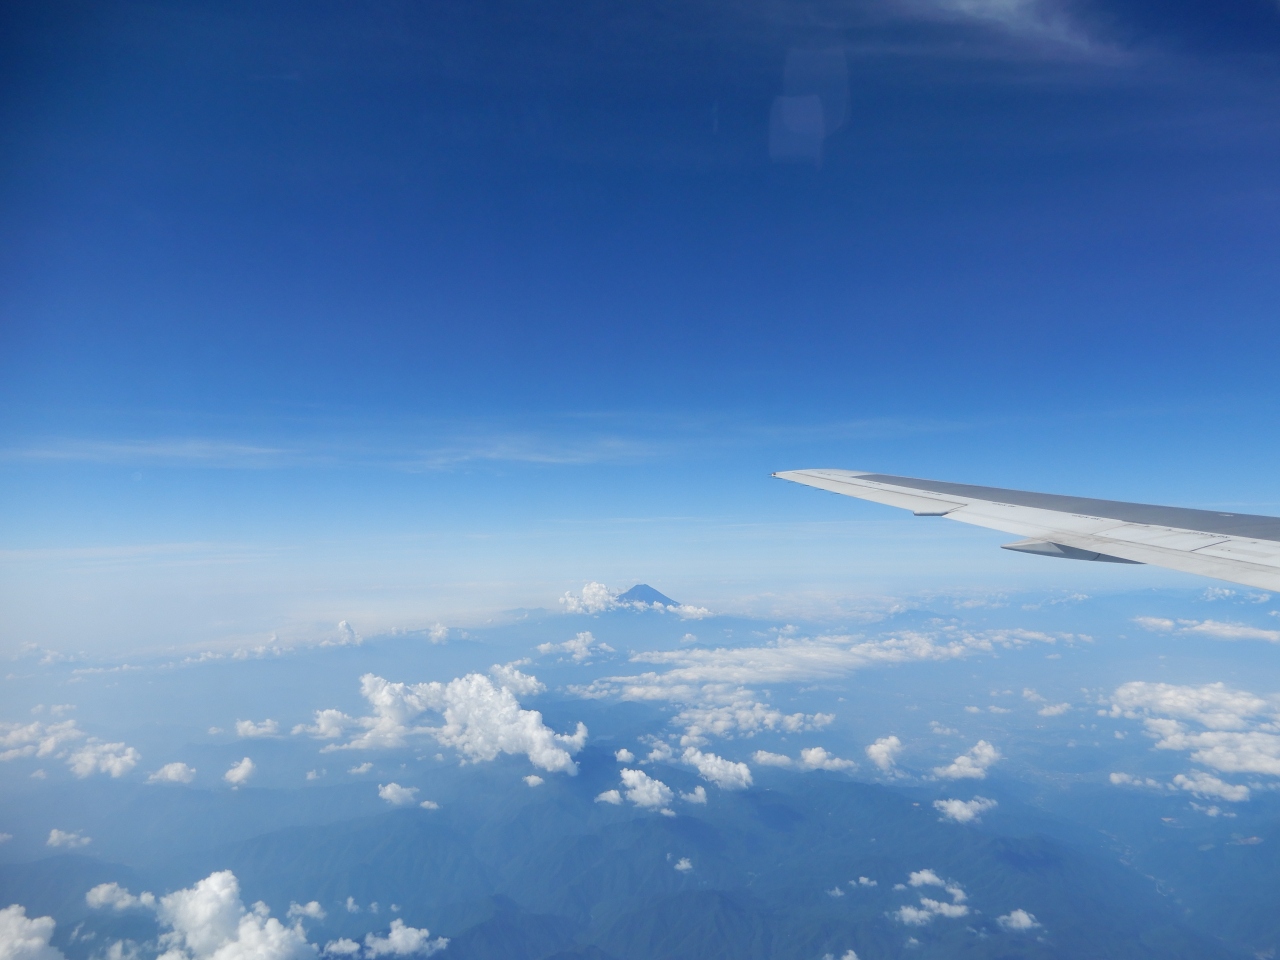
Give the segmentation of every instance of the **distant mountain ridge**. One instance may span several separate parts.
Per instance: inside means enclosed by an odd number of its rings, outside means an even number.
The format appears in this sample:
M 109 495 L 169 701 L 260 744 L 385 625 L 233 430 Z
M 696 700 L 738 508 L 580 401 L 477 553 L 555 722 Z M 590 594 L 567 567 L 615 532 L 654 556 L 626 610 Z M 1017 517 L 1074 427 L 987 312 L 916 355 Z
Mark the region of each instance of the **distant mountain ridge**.
M 108 937 L 153 940 L 146 917 L 87 910 L 82 897 L 92 884 L 118 878 L 132 889 L 172 890 L 220 868 L 236 872 L 245 902 L 264 899 L 279 917 L 291 902 L 319 901 L 329 916 L 306 922 L 314 942 L 386 930 L 394 917 L 451 939 L 445 957 L 458 960 L 806 960 L 853 949 L 863 959 L 1069 960 L 1086 955 L 1115 960 L 1232 960 L 1240 951 L 1188 926 L 1184 910 L 1147 880 L 1103 850 L 1078 849 L 1039 834 L 1005 836 L 941 821 L 934 810 L 892 787 L 818 773 L 804 777 L 761 774 L 762 783 L 745 792 L 714 792 L 706 805 L 683 805 L 674 818 L 594 802 L 599 790 L 616 777 L 616 760 L 607 748 L 586 747 L 578 776 L 547 781 L 535 791 L 503 791 L 499 766 L 475 772 L 469 802 L 272 831 L 136 872 L 79 855 L 0 867 L 0 891 L 60 913 L 57 944 L 71 960 L 91 960 Z M 967 916 L 911 923 L 900 918 L 899 910 L 931 894 L 943 900 L 942 884 L 905 888 L 909 875 L 926 867 L 957 888 Z M 1016 906 L 1031 912 L 1044 927 L 1029 933 L 1005 930 L 997 918 Z M 650 773 L 681 790 L 693 782 L 688 770 L 655 763 Z

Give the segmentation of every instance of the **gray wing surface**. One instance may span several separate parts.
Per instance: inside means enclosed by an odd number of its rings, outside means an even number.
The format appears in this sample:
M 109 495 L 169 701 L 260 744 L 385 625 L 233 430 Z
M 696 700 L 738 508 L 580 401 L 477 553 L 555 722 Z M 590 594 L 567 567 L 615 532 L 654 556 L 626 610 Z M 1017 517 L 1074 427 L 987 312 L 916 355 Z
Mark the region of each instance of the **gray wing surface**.
M 1004 547 L 1015 551 L 1062 558 L 1155 565 L 1268 590 L 1280 591 L 1280 518 L 1055 495 L 835 469 L 810 469 L 778 472 L 773 476 L 825 490 L 912 511 L 918 516 L 940 516 L 1025 537 Z

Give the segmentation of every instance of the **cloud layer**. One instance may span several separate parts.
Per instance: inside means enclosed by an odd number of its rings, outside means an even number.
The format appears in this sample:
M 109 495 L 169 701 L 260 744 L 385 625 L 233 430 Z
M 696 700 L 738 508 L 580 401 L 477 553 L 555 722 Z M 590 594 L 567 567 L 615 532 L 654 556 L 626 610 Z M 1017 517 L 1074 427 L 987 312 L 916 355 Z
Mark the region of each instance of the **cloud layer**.
M 1280 776 L 1280 698 L 1259 696 L 1218 683 L 1196 686 L 1136 681 L 1120 685 L 1111 697 L 1109 716 L 1140 720 L 1157 749 L 1186 752 L 1193 761 L 1222 773 Z M 1207 784 L 1198 773 L 1186 779 L 1187 783 Z M 1200 789 L 1178 784 L 1181 788 L 1196 792 Z M 1226 793 L 1219 792 L 1218 797 L 1227 799 Z

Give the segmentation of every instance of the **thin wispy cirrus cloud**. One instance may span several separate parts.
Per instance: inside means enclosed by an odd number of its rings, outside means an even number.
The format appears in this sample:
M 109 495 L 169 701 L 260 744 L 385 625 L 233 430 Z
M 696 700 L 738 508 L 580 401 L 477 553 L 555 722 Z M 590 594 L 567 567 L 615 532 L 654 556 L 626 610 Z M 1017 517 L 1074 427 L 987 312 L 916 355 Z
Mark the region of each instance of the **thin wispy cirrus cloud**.
M 83 463 L 139 467 L 250 470 L 351 467 L 381 467 L 399 472 L 441 471 L 478 463 L 508 463 L 541 466 L 589 466 L 594 464 L 641 462 L 669 456 L 694 439 L 633 430 L 557 430 L 557 418 L 550 418 L 544 426 L 531 429 L 512 428 L 511 424 L 455 421 L 401 426 L 379 440 L 366 437 L 320 441 L 294 440 L 286 444 L 196 436 L 113 438 L 62 437 L 0 449 L 0 462 L 35 463 Z M 315 424 L 333 436 L 333 424 Z
M 1101 62 L 1114 66 L 1124 62 L 1126 55 L 1120 43 L 1099 33 L 1094 24 L 1082 22 L 1076 15 L 1077 9 L 1059 0 L 897 0 L 888 8 L 904 20 L 945 23 L 980 31 L 986 35 L 986 42 L 969 51 L 969 55 L 993 59 L 1040 59 Z M 936 50 L 939 55 L 956 56 L 955 49 Z
M 29 446 L 0 450 L 0 462 L 77 462 L 130 465 L 177 465 L 216 468 L 258 469 L 296 465 L 302 458 L 301 452 L 284 448 L 200 438 L 158 438 L 154 439 L 119 440 L 65 439 L 48 441 Z
M 60 437 L 43 439 L 0 449 L 0 462 L 90 463 L 142 467 L 255 470 L 357 466 L 380 467 L 401 472 L 445 471 L 482 463 L 572 467 L 660 460 L 710 446 L 733 448 L 781 438 L 811 440 L 882 439 L 967 429 L 971 424 L 933 419 L 880 418 L 800 424 L 742 423 L 739 419 L 706 415 L 694 416 L 648 411 L 640 413 L 546 414 L 531 422 L 527 418 L 422 420 L 393 425 L 380 436 L 343 436 L 343 426 L 324 420 L 312 421 L 313 434 L 327 439 L 296 439 L 309 431 L 291 420 L 288 443 L 209 436 Z

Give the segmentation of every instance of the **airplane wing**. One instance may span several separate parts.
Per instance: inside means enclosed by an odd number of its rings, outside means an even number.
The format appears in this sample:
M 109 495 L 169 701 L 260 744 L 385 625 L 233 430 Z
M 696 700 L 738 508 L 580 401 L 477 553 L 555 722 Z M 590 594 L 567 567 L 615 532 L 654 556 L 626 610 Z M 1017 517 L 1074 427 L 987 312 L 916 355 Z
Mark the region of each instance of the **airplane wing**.
M 1004 545 L 1005 549 L 1052 557 L 1111 562 L 1150 564 L 1269 590 L 1280 591 L 1280 518 L 1064 496 L 836 469 L 811 469 L 776 472 L 773 476 L 833 492 L 910 510 L 918 516 L 937 516 L 1019 535 L 1026 539 Z

